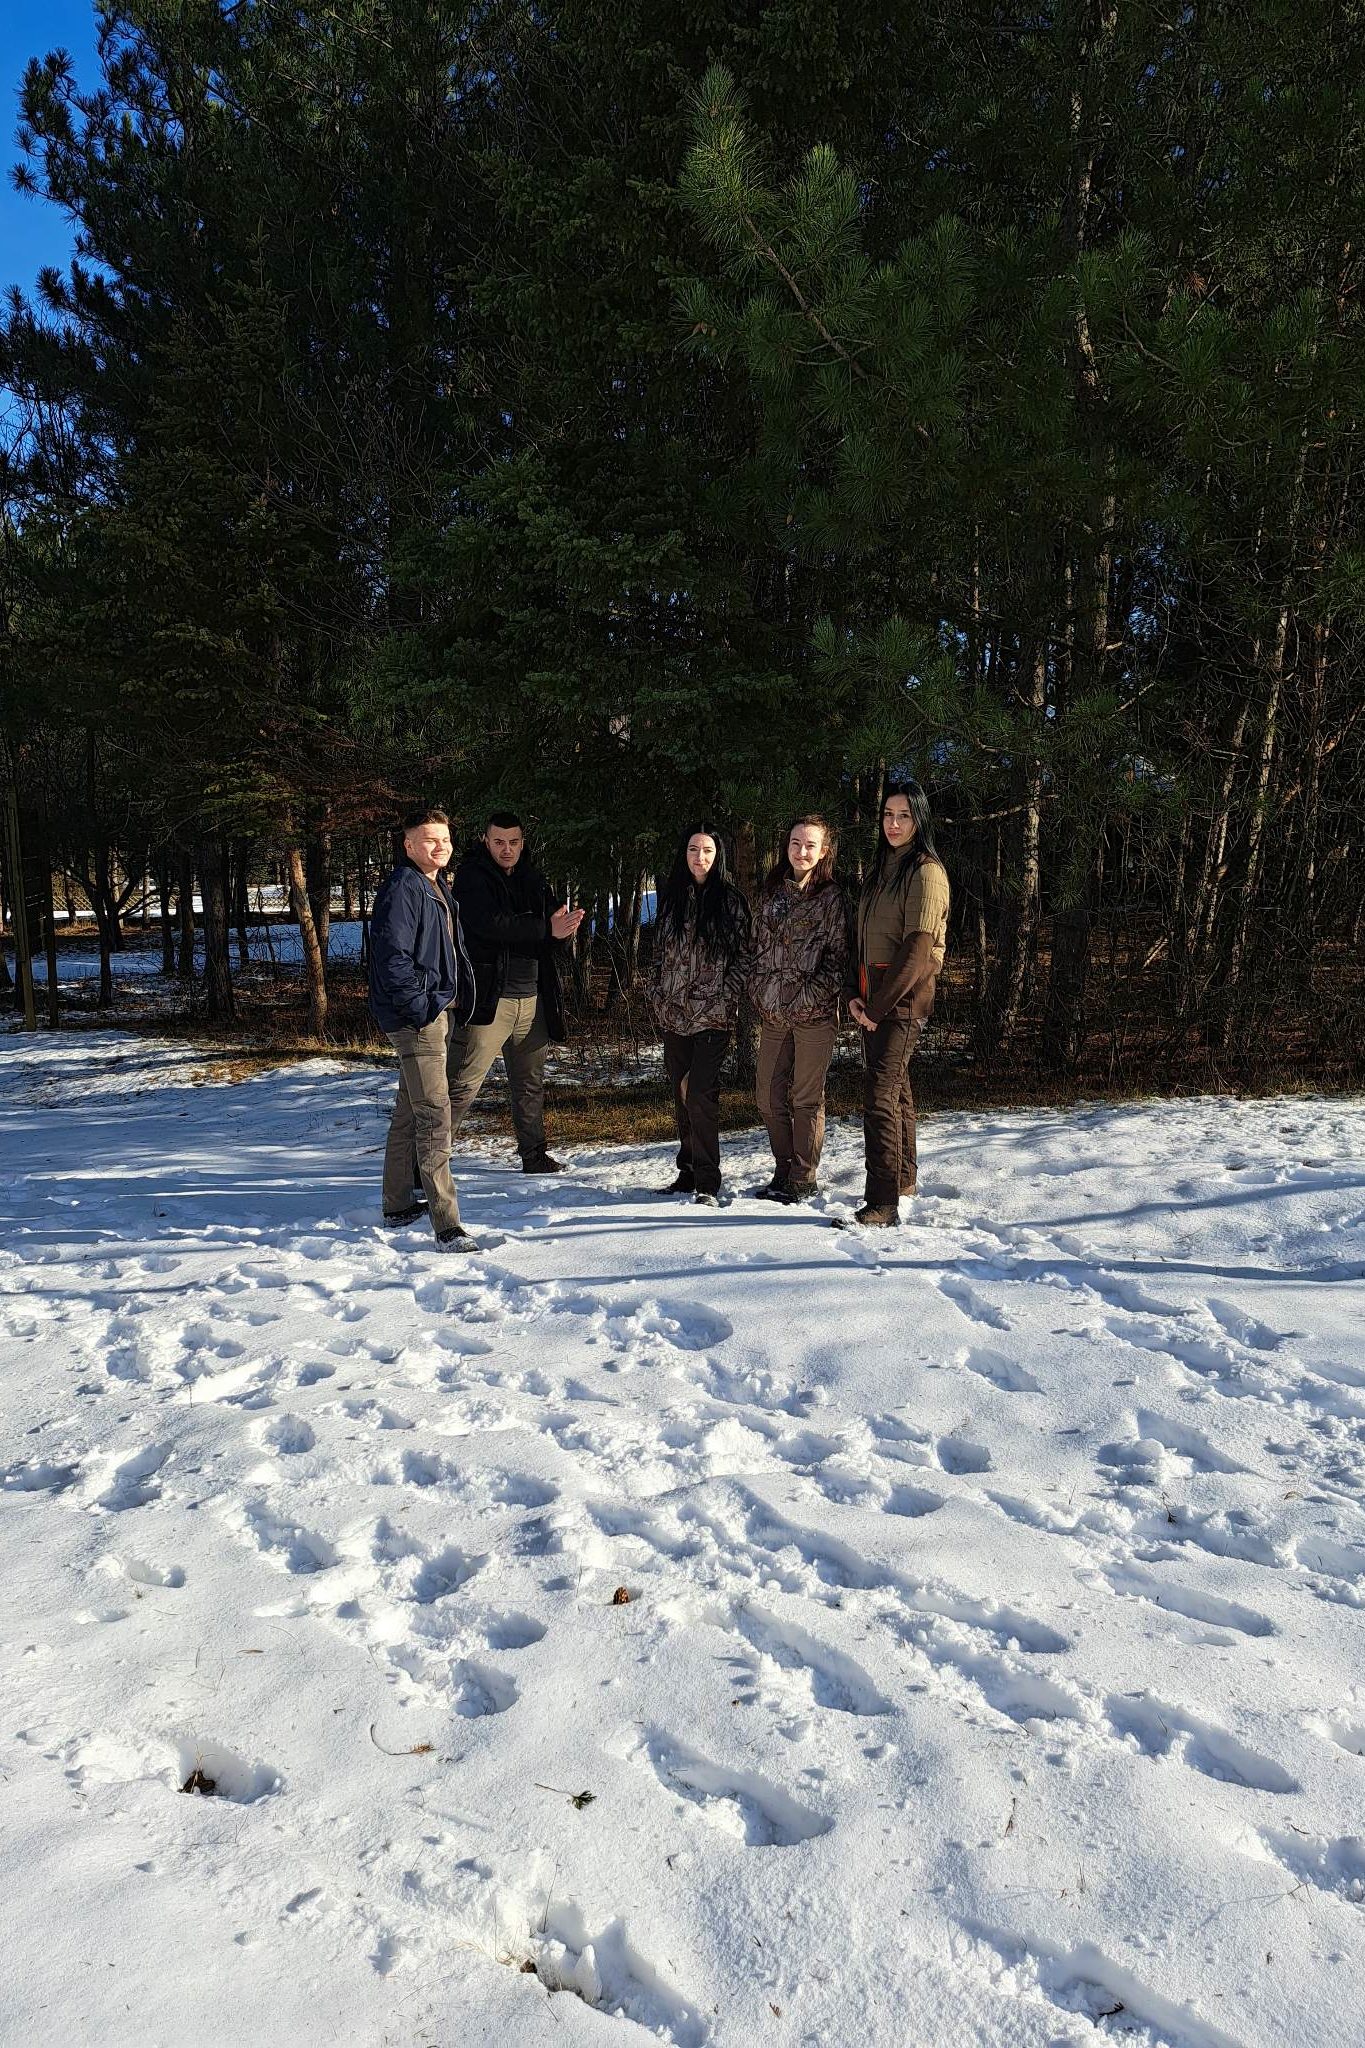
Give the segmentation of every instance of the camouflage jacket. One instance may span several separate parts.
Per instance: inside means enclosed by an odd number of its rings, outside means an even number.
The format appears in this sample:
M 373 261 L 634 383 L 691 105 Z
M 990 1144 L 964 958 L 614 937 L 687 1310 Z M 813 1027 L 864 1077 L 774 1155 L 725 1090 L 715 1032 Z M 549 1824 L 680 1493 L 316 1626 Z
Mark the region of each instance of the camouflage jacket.
M 685 1035 L 732 1027 L 748 949 L 748 907 L 738 890 L 730 890 L 735 918 L 736 944 L 727 954 L 711 956 L 698 944 L 691 914 L 682 940 L 675 936 L 670 923 L 657 927 L 649 983 L 649 1001 L 660 1030 Z
M 747 984 L 751 1000 L 760 1017 L 768 1024 L 790 1026 L 834 1019 L 846 977 L 850 938 L 848 913 L 842 890 L 836 884 L 802 891 L 788 880 L 760 903 L 754 919 L 753 941 L 747 968 Z

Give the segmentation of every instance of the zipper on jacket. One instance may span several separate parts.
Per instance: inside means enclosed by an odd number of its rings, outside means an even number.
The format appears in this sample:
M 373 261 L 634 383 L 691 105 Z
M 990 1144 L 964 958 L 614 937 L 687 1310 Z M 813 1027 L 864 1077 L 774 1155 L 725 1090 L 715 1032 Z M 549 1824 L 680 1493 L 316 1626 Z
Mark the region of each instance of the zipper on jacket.
M 458 908 L 452 897 L 452 927 L 458 958 L 467 972 L 467 983 L 471 992 L 467 1007 L 459 1020 L 462 1025 L 467 1024 L 477 1003 L 477 989 L 472 962 L 465 949 Z

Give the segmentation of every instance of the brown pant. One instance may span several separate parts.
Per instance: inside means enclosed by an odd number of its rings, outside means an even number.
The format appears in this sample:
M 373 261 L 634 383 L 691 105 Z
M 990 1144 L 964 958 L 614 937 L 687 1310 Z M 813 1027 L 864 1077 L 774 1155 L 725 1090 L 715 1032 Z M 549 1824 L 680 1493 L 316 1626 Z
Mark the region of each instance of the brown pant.
M 775 1178 L 808 1181 L 816 1178 L 823 1147 L 825 1123 L 824 1086 L 838 1031 L 834 1018 L 789 1027 L 762 1023 L 757 1058 L 756 1099 L 770 1139 L 775 1162 Z
M 915 1191 L 917 1168 L 915 1108 L 907 1069 L 923 1027 L 916 1019 L 892 1013 L 873 1033 L 863 1032 L 865 1067 L 864 1106 L 863 1114 L 866 1162 L 865 1199 L 870 1206 L 896 1207 L 900 1195 Z
M 717 1029 L 688 1034 L 663 1032 L 664 1070 L 672 1086 L 679 1143 L 676 1162 L 680 1174 L 691 1176 L 697 1192 L 716 1193 L 721 1183 L 719 1136 L 720 1075 L 729 1039 L 729 1031 Z
M 387 1214 L 399 1213 L 412 1205 L 414 1159 L 429 1206 L 431 1223 L 439 1234 L 459 1225 L 458 1200 L 449 1167 L 450 1139 L 450 1105 L 446 1072 L 448 1012 L 421 1029 L 408 1027 L 386 1034 L 399 1055 L 399 1082 L 384 1157 L 383 1208 Z
M 507 1076 L 512 1119 L 519 1153 L 525 1159 L 545 1150 L 544 1110 L 545 1090 L 544 1074 L 549 1041 L 543 1006 L 538 996 L 499 998 L 492 1021 L 451 1029 L 448 1064 L 452 1135 L 456 1133 L 499 1053 Z

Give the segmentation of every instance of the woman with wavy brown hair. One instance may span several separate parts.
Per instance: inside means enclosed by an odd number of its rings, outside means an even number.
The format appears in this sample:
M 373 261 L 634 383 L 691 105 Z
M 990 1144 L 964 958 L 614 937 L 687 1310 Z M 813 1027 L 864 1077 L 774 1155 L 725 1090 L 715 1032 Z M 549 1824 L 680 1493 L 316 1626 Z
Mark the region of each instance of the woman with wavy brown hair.
M 783 1203 L 804 1202 L 816 1193 L 825 1122 L 825 1081 L 835 1042 L 849 946 L 847 906 L 834 872 L 838 843 L 834 827 L 820 814 L 809 813 L 793 821 L 786 835 L 783 852 L 767 876 L 755 916 L 748 988 L 761 1025 L 757 1064 L 757 1100 L 775 1157 L 772 1179 L 759 1197 Z

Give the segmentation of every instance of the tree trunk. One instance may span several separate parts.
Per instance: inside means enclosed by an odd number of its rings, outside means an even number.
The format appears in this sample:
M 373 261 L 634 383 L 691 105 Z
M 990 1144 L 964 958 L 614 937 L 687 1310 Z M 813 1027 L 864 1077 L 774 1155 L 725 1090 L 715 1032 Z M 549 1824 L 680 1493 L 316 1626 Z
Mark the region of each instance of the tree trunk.
M 1260 745 L 1257 753 L 1250 805 L 1239 911 L 1230 946 L 1222 984 L 1230 1023 L 1249 948 L 1263 858 L 1272 766 L 1275 755 L 1289 625 L 1288 605 L 1280 608 L 1270 652 Z
M 180 981 L 191 986 L 195 978 L 194 862 L 191 850 L 185 845 L 177 848 L 177 901 L 179 936 L 177 973 Z
M 10 906 L 16 958 L 16 1007 L 22 1010 L 25 1031 L 36 1031 L 38 1027 L 23 868 L 23 854 L 17 784 L 12 756 L 6 746 L 5 851 L 9 882 Z
M 52 861 L 46 801 L 44 797 L 40 811 L 39 858 L 40 904 L 47 970 L 46 1008 L 48 1028 L 55 1031 L 60 1028 L 59 996 Z
M 155 867 L 155 880 L 160 911 L 161 975 L 168 978 L 174 975 L 176 966 L 174 935 L 171 912 L 172 890 L 169 853 L 164 849 L 157 852 Z
M 308 840 L 305 852 L 305 865 L 308 899 L 313 924 L 325 971 L 329 948 L 331 887 L 331 833 L 321 832 Z
M 290 907 L 300 932 L 307 997 L 310 1035 L 320 1039 L 325 1037 L 328 1009 L 325 957 L 316 927 L 308 890 L 304 852 L 298 844 L 290 844 L 286 850 L 286 871 L 288 878 Z
M 203 909 L 206 1007 L 209 1019 L 216 1022 L 234 1021 L 236 1016 L 230 953 L 230 935 L 225 867 L 225 847 L 219 839 L 201 840 L 198 849 L 197 865 Z
M 92 904 L 96 916 L 100 965 L 98 1003 L 101 1008 L 111 1007 L 113 1002 L 112 955 L 118 925 L 110 869 L 110 851 L 106 842 L 98 839 L 92 851 Z
M 243 839 L 236 842 L 233 849 L 232 868 L 232 895 L 233 919 L 236 931 L 239 968 L 246 969 L 250 963 L 250 951 L 248 929 L 249 908 L 248 889 L 248 873 L 251 851 L 251 842 Z
M 741 993 L 736 1034 L 735 1071 L 738 1084 L 752 1090 L 756 1077 L 759 1030 L 759 1021 L 746 991 Z M 736 836 L 736 881 L 745 898 L 752 904 L 757 893 L 757 844 L 755 828 L 751 820 L 740 823 Z
M 1007 890 L 994 966 L 976 1028 L 977 1054 L 986 1058 L 1009 1049 L 1015 1035 L 1033 971 L 1041 909 L 1041 811 L 1043 791 L 1043 760 L 1041 751 L 1033 751 L 1022 761 L 1020 842 L 1014 882 Z M 1030 666 L 1026 705 L 1035 748 L 1041 744 L 1047 685 L 1047 651 L 1045 643 L 1039 647 Z

